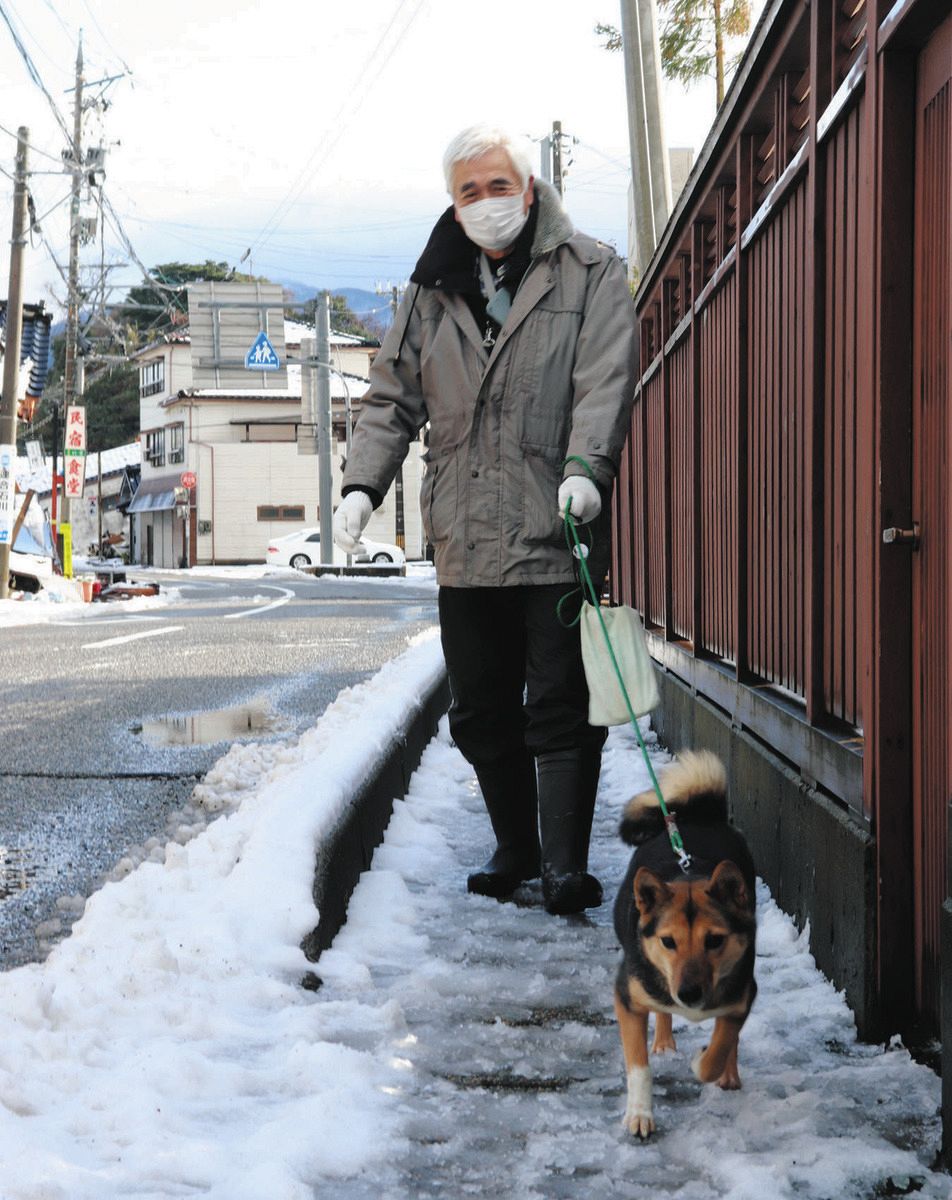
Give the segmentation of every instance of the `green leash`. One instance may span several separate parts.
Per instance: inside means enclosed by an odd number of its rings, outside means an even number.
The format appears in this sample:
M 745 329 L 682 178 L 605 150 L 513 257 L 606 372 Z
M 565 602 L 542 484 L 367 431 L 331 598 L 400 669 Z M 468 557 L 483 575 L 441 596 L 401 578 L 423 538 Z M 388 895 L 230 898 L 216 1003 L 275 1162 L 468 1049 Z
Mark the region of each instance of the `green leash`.
M 567 542 L 579 564 L 579 570 L 583 585 L 583 593 L 587 590 L 589 599 L 596 612 L 618 683 L 621 690 L 631 723 L 635 731 L 650 778 L 662 812 L 668 836 L 674 853 L 683 872 L 687 873 L 691 865 L 691 857 L 686 850 L 678 828 L 675 815 L 670 812 L 663 796 L 621 673 L 601 611 L 601 606 L 586 563 L 590 548 L 580 540 L 576 526 L 576 519 L 571 515 L 569 501 L 563 515 Z M 579 456 L 570 456 L 565 462 L 576 462 L 583 466 L 594 483 L 595 478 L 589 464 Z

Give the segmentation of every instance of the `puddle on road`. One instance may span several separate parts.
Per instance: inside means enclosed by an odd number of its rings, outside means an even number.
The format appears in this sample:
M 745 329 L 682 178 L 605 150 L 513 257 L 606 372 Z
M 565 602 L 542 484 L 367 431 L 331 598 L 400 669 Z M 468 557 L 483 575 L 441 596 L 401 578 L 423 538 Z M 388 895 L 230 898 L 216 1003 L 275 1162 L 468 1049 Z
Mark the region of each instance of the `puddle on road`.
M 174 714 L 147 720 L 132 726 L 132 732 L 139 734 L 152 745 L 159 746 L 208 744 L 245 737 L 271 734 L 282 731 L 283 725 L 265 701 L 259 701 L 226 709 L 189 714 Z
M 19 847 L 8 847 L 0 845 L 0 900 L 6 899 L 12 895 L 26 890 L 38 874 L 38 868 L 26 859 L 23 849 Z

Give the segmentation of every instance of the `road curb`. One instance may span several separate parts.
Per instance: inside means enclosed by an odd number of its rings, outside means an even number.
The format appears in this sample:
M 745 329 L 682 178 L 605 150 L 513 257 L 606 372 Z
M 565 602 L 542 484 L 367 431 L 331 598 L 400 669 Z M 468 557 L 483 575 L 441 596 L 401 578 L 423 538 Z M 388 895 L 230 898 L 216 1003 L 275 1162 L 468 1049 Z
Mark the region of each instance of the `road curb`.
M 404 796 L 426 746 L 435 734 L 440 718 L 449 709 L 450 696 L 447 678 L 443 670 L 416 711 L 406 714 L 404 725 L 394 730 L 390 745 L 376 765 L 364 786 L 348 803 L 333 830 L 322 842 L 317 852 L 313 888 L 313 898 L 319 913 L 318 924 L 303 941 L 302 947 L 309 961 L 317 962 L 322 951 L 329 946 L 346 919 L 349 901 L 360 875 L 370 867 L 374 851 L 381 842 L 392 813 L 394 800 Z

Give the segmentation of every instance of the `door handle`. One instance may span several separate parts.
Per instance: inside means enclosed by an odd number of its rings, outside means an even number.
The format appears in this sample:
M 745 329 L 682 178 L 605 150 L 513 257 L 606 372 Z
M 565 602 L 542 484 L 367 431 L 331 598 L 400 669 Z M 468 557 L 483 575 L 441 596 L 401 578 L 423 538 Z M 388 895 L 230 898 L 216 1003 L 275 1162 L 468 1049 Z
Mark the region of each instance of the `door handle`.
M 914 521 L 912 529 L 903 529 L 896 527 L 884 528 L 882 532 L 882 542 L 887 545 L 906 545 L 916 551 L 920 546 L 919 523 Z

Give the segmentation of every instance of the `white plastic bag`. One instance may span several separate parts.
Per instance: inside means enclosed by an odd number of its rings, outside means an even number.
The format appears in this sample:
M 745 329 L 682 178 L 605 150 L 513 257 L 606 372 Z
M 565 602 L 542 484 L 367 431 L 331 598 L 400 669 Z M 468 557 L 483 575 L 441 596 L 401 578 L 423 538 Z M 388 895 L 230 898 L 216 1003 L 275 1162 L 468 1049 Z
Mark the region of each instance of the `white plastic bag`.
M 620 606 L 600 610 L 635 716 L 645 715 L 658 705 L 660 700 L 655 672 L 647 647 L 642 623 L 638 612 L 630 607 Z M 611 726 L 629 723 L 630 717 L 599 619 L 599 610 L 587 602 L 582 605 L 580 622 L 582 658 L 589 691 L 589 723 L 594 726 Z

